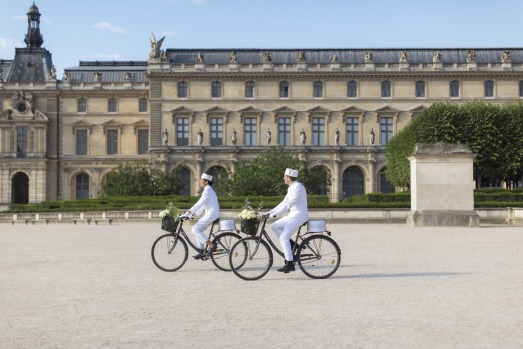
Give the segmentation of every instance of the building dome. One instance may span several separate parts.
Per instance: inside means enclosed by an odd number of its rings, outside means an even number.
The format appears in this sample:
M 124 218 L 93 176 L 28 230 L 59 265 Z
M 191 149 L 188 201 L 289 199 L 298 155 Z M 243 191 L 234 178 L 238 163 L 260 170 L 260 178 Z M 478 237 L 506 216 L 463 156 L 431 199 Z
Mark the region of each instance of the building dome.
M 33 5 L 30 7 L 28 12 L 27 15 L 40 15 L 38 7 L 36 6 L 34 2 L 33 1 Z

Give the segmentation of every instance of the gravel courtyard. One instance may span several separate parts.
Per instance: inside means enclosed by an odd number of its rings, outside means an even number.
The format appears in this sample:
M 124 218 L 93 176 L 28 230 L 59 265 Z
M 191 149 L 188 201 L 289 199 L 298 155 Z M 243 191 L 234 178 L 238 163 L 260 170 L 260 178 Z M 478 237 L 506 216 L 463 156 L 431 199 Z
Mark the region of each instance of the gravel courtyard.
M 284 261 L 277 257 L 274 268 L 261 280 L 248 282 L 215 268 L 212 263 L 189 259 L 182 269 L 173 273 L 162 272 L 151 262 L 150 249 L 156 237 L 162 234 L 157 223 L 117 223 L 112 225 L 16 225 L 0 224 L 0 348 L 336 348 L 523 348 L 523 228 L 510 226 L 483 226 L 479 228 L 416 228 L 392 224 L 327 224 L 342 251 L 342 263 L 336 274 L 327 280 L 312 280 L 299 271 L 285 275 L 274 271 Z

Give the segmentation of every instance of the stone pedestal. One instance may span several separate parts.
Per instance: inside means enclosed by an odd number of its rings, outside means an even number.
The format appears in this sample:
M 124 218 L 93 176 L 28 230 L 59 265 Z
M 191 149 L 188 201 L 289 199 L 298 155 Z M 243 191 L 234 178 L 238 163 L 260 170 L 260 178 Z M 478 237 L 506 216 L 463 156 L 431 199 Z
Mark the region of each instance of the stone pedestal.
M 418 144 L 415 151 L 409 158 L 411 166 L 411 210 L 407 219 L 407 224 L 411 226 L 479 226 L 479 216 L 474 210 L 473 159 L 475 155 L 464 144 Z

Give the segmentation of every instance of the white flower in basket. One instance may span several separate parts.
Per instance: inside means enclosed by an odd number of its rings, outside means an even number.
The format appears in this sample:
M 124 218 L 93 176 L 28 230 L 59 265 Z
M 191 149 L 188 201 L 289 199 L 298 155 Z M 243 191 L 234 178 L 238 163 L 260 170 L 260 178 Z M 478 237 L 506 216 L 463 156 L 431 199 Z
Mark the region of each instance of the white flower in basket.
M 175 232 L 178 225 L 178 219 L 177 221 L 178 214 L 178 210 L 171 201 L 169 203 L 167 207 L 167 208 L 159 213 L 159 217 L 163 218 L 162 219 L 161 225 L 162 229 L 171 232 Z
M 247 234 L 251 235 L 255 235 L 257 230 L 258 224 L 261 220 L 261 215 L 258 211 L 263 207 L 261 202 L 257 208 L 253 208 L 247 198 L 244 205 L 243 209 L 238 215 L 241 219 L 241 223 L 242 231 Z

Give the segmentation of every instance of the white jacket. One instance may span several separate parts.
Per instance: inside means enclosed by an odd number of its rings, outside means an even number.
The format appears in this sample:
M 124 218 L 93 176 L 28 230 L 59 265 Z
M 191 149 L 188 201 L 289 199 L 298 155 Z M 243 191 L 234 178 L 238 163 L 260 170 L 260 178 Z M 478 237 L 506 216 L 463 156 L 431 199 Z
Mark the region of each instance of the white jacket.
M 190 210 L 194 215 L 198 215 L 205 210 L 205 217 L 212 220 L 219 218 L 220 214 L 220 210 L 218 200 L 216 195 L 214 191 L 210 185 L 206 185 L 204 189 L 199 200 L 193 205 Z
M 276 216 L 281 214 L 287 211 L 291 211 L 288 216 L 290 218 L 296 218 L 299 220 L 304 222 L 308 220 L 308 210 L 307 197 L 306 190 L 302 183 L 295 181 L 288 187 L 288 191 L 283 201 L 268 213 L 272 216 Z

